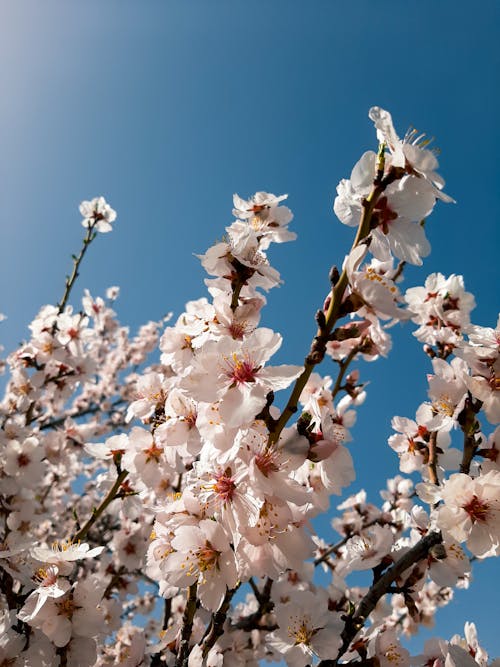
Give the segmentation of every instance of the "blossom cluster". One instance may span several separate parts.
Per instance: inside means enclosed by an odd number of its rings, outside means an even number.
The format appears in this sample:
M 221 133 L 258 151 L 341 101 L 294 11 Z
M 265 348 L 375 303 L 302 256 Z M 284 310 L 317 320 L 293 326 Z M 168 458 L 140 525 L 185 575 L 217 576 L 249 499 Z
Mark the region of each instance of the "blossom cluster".
M 464 666 L 493 664 L 478 642 L 474 624 L 465 624 L 465 636 L 427 643 L 423 655 L 411 657 L 400 639 L 431 623 L 438 608 L 452 601 L 454 588 L 469 586 L 472 559 L 500 555 L 500 461 L 497 457 L 499 430 L 486 432 L 499 422 L 499 330 L 472 325 L 469 317 L 475 303 L 459 276 L 430 275 L 424 286 L 400 292 L 405 263 L 420 265 L 431 249 L 423 225 L 438 200 L 449 203 L 435 157 L 423 137 L 411 132 L 401 141 L 386 110 L 370 109 L 380 145 L 378 152 L 365 152 L 347 179 L 340 182 L 333 208 L 341 222 L 357 228 L 356 238 L 341 270 L 330 271 L 331 291 L 316 317 L 317 331 L 303 365 L 275 365 L 271 360 L 282 344 L 282 335 L 260 324 L 265 293 L 282 282 L 267 254 L 272 244 L 294 240 L 286 197 L 260 191 L 248 199 L 234 195 L 233 220 L 222 239 L 200 256 L 209 296 L 191 301 L 173 325 L 152 321 L 131 338 L 111 308 L 118 289 L 109 289 L 106 300 L 85 293 L 79 313 L 67 303 L 84 251 L 100 232 L 109 232 L 117 215 L 101 196 L 80 206 L 87 235 L 60 304 L 43 307 L 30 326 L 31 338 L 7 359 L 10 376 L 0 410 L 2 540 L 0 544 L 1 604 L 0 661 L 16 667 L 63 665 L 79 667 L 158 665 L 177 667 L 258 665 L 260 660 L 284 661 L 292 667 L 323 664 Z M 355 479 L 350 434 L 367 393 L 355 360 L 375 361 L 391 351 L 390 326 L 397 321 L 418 324 L 415 334 L 432 362 L 427 400 L 417 408 L 415 419 L 394 416 L 389 446 L 398 454 L 401 474 L 387 480 L 380 507 L 367 502 L 366 492 L 352 493 L 339 504 L 331 526 L 340 539 L 327 541 L 315 533 L 310 520 L 329 509 L 332 495 L 341 495 Z M 359 587 L 353 572 L 372 571 L 373 584 Z M 322 376 L 316 368 L 327 356 L 334 372 Z M 462 449 L 453 447 L 452 435 L 462 432 Z M 147 362 L 158 344 L 160 362 Z M 285 394 L 281 409 L 276 393 Z

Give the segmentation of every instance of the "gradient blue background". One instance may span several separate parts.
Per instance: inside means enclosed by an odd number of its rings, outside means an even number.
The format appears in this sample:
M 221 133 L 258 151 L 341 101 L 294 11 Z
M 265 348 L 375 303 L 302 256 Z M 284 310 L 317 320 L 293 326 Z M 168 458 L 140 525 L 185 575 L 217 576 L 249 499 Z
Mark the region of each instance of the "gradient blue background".
M 341 263 L 353 233 L 336 221 L 331 209 L 337 182 L 347 176 L 363 150 L 377 147 L 367 108 L 375 104 L 390 109 L 401 135 L 410 124 L 435 137 L 447 190 L 458 204 L 438 206 L 427 227 L 433 250 L 423 269 L 407 271 L 407 286 L 419 284 L 433 271 L 462 273 L 478 304 L 473 321 L 490 327 L 496 323 L 499 189 L 498 93 L 500 4 L 493 0 L 473 4 L 459 0 L 373 1 L 225 0 L 40 2 L 2 1 L 0 8 L 0 185 L 0 310 L 10 318 L 0 325 L 0 340 L 9 351 L 27 334 L 26 325 L 42 304 L 59 300 L 72 253 L 80 248 L 79 201 L 103 194 L 119 213 L 115 231 L 98 239 L 84 265 L 75 297 L 87 286 L 96 295 L 115 283 L 123 289 L 117 307 L 122 321 L 133 328 L 170 310 L 179 315 L 186 300 L 204 295 L 203 272 L 192 253 L 204 251 L 231 221 L 232 193 L 248 196 L 258 189 L 288 194 L 299 241 L 272 249 L 271 258 L 286 284 L 271 294 L 263 323 L 284 333 L 285 341 L 276 362 L 301 363 L 314 329 L 313 314 L 326 294 L 328 266 Z M 376 503 L 378 480 L 398 473 L 397 459 L 386 444 L 392 414 L 412 417 L 426 390 L 425 374 L 431 367 L 408 327 L 393 329 L 396 345 L 389 360 L 363 367 L 363 377 L 372 381 L 352 447 L 359 475 L 351 492 L 365 486 Z M 476 563 L 473 588 L 439 613 L 435 633 L 445 638 L 462 631 L 464 620 L 476 620 L 481 638 L 491 655 L 500 655 L 498 628 L 500 568 L 496 562 Z

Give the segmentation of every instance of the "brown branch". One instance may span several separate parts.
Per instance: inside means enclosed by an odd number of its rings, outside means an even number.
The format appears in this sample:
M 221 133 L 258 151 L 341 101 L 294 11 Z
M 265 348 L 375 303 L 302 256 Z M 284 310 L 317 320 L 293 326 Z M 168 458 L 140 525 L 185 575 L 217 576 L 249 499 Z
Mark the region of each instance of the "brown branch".
M 223 634 L 224 626 L 232 599 L 234 595 L 239 587 L 239 585 L 232 589 L 228 589 L 221 606 L 213 615 L 205 636 L 199 644 L 203 644 L 202 653 L 203 658 L 206 658 L 210 650 L 214 645 L 219 637 Z
M 437 457 L 438 459 L 437 450 L 437 431 L 433 431 L 430 436 L 428 447 L 429 456 L 428 459 L 428 472 L 430 481 L 435 485 L 439 485 L 439 482 L 437 472 Z
M 90 414 L 94 414 L 101 411 L 101 406 L 94 404 L 85 408 L 63 416 L 40 424 L 40 430 L 43 430 L 57 427 L 64 423 L 66 419 L 76 419 Z M 110 409 L 104 412 L 110 414 L 118 406 L 125 403 L 125 399 L 119 399 L 112 403 Z
M 481 401 L 473 401 L 471 394 L 469 393 L 463 410 L 458 418 L 459 423 L 464 435 L 463 454 L 460 466 L 460 472 L 466 474 L 470 472 L 470 466 L 478 448 L 475 437 L 475 435 L 480 429 L 480 425 L 476 418 L 477 414 L 483 405 Z
M 335 384 L 331 392 L 332 396 L 334 400 L 338 392 L 341 388 L 341 384 L 347 370 L 349 366 L 359 352 L 359 347 L 355 346 L 349 353 L 339 364 L 339 370 Z
M 337 282 L 332 288 L 330 303 L 326 313 L 319 311 L 322 315 L 318 322 L 318 330 L 304 363 L 304 370 L 295 382 L 289 399 L 279 418 L 271 429 L 269 437 L 269 445 L 277 442 L 283 429 L 296 411 L 300 396 L 315 367 L 323 360 L 329 336 L 341 315 L 341 308 L 344 294 L 348 285 L 347 269 L 344 269 Z M 377 201 L 388 185 L 402 176 L 397 170 L 391 170 L 385 178 L 380 177 L 383 172 L 383 157 L 381 148 L 379 152 L 379 166 L 372 190 L 363 202 L 363 211 L 361 219 L 352 249 L 360 245 L 370 232 L 370 226 L 373 214 Z
M 163 631 L 167 629 L 171 614 L 172 599 L 169 598 L 164 600 L 164 611 L 162 627 Z M 162 650 L 158 652 L 153 654 L 152 653 L 150 667 L 164 667 L 165 663 L 161 660 Z
M 68 649 L 68 645 L 65 645 L 65 646 L 57 648 L 56 653 L 59 657 L 60 659 L 59 663 L 59 667 L 67 667 L 68 663 L 68 654 L 67 656 Z
M 401 276 L 406 265 L 406 261 L 403 260 L 399 262 L 397 269 L 395 273 L 392 277 L 392 280 L 395 282 Z
M 230 309 L 234 312 L 238 306 L 239 298 L 240 293 L 243 286 L 243 282 L 239 279 L 233 287 L 233 292 L 231 300 Z
M 475 441 L 475 437 L 468 434 L 464 432 L 464 437 L 463 454 L 462 461 L 460 465 L 460 472 L 463 473 L 468 474 L 470 470 L 470 466 L 472 462 L 474 456 L 476 452 L 477 446 Z
M 62 314 L 70 295 L 71 291 L 78 276 L 79 268 L 89 245 L 95 238 L 97 234 L 94 230 L 96 222 L 88 227 L 87 232 L 84 238 L 82 247 L 78 256 L 73 255 L 74 264 L 71 276 L 67 277 L 65 285 L 65 291 L 58 305 L 58 314 Z
M 175 667 L 187 667 L 189 655 L 189 646 L 192 630 L 193 622 L 197 606 L 197 583 L 194 583 L 189 587 L 185 610 L 184 611 L 182 625 L 181 637 L 178 654 L 175 663 Z
M 235 623 L 234 627 L 248 631 L 261 628 L 259 624 L 263 616 L 272 611 L 274 607 L 274 603 L 271 599 L 271 592 L 273 581 L 271 578 L 267 578 L 266 582 L 262 590 L 256 597 L 259 604 L 257 611 L 249 615 L 242 618 Z
M 425 536 L 407 552 L 375 582 L 356 608 L 355 613 L 347 619 L 345 628 L 342 634 L 343 644 L 335 660 L 322 660 L 317 667 L 335 667 L 342 656 L 348 649 L 352 641 L 363 627 L 369 615 L 375 608 L 380 599 L 389 591 L 394 581 L 406 570 L 426 557 L 433 546 L 442 542 L 442 535 L 438 532 L 432 532 Z

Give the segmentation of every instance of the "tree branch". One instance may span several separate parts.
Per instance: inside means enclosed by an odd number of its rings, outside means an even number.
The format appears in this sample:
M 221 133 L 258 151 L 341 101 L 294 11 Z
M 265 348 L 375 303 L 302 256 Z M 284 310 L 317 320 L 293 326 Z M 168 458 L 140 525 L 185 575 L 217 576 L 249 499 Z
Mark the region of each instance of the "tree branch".
M 197 604 L 197 583 L 195 583 L 189 587 L 186 605 L 183 616 L 181 638 L 178 655 L 175 663 L 175 667 L 187 667 L 189 654 L 189 644 L 191 636 L 194 617 L 196 612 Z
M 283 429 L 296 411 L 300 396 L 315 367 L 323 360 L 329 336 L 341 314 L 341 308 L 344 294 L 348 284 L 347 270 L 344 269 L 337 282 L 332 288 L 330 303 L 324 317 L 323 324 L 319 323 L 318 329 L 312 344 L 311 349 L 304 362 L 304 370 L 295 382 L 292 392 L 286 405 L 270 432 L 269 439 L 269 445 L 277 442 Z M 374 209 L 379 198 L 389 184 L 402 176 L 392 169 L 384 179 L 380 176 L 383 172 L 383 154 L 380 148 L 378 171 L 371 191 L 363 203 L 363 212 L 356 236 L 351 249 L 355 249 L 370 233 L 370 225 Z
M 203 638 L 201 643 L 203 644 L 202 652 L 203 658 L 206 658 L 210 650 L 214 645 L 219 637 L 223 634 L 224 626 L 231 602 L 232 598 L 239 587 L 239 585 L 233 589 L 227 590 L 226 594 L 221 606 L 213 615 L 205 637 Z
M 434 546 L 442 542 L 441 532 L 432 532 L 425 536 L 405 554 L 375 582 L 360 603 L 352 616 L 347 619 L 345 628 L 342 634 L 343 644 L 335 660 L 322 660 L 317 667 L 336 667 L 340 658 L 348 649 L 351 643 L 361 629 L 381 598 L 389 591 L 394 581 L 406 570 L 423 559 L 427 557 L 429 550 Z
M 58 305 L 58 314 L 62 313 L 66 305 L 75 282 L 79 274 L 79 268 L 89 245 L 95 238 L 98 233 L 94 231 L 95 223 L 87 228 L 87 232 L 84 238 L 82 247 L 78 256 L 73 255 L 74 264 L 71 276 L 67 277 L 65 285 L 65 290 L 61 300 Z

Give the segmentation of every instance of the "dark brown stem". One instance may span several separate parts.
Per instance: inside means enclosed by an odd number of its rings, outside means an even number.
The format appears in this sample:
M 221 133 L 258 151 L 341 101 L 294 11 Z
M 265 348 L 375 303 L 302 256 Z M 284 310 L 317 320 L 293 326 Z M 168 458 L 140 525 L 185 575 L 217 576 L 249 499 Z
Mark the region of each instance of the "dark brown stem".
M 101 406 L 97 405 L 92 405 L 86 408 L 40 424 L 40 430 L 55 428 L 63 424 L 65 420 L 69 418 L 74 420 L 87 415 L 101 412 Z M 125 403 L 125 399 L 120 399 L 111 404 L 111 408 L 105 412 L 109 414 L 114 411 L 115 408 Z
M 189 646 L 192 630 L 193 622 L 197 606 L 197 583 L 195 583 L 189 587 L 185 610 L 183 616 L 181 636 L 178 655 L 175 663 L 175 667 L 187 667 L 189 655 Z
M 0 575 L 0 590 L 4 595 L 9 609 L 18 609 L 18 596 L 14 591 L 14 580 L 10 573 L 1 566 L 0 567 L 1 570 Z
M 323 325 L 318 327 L 317 333 L 313 341 L 310 352 L 304 361 L 304 370 L 295 382 L 289 399 L 279 418 L 273 426 L 269 438 L 269 445 L 277 442 L 282 431 L 290 419 L 296 412 L 300 396 L 316 365 L 322 361 L 326 347 L 326 342 L 341 314 L 341 307 L 345 291 L 348 285 L 348 278 L 347 271 L 345 268 L 332 289 L 330 303 L 328 309 L 324 315 Z M 352 248 L 358 247 L 370 232 L 370 225 L 374 209 L 379 198 L 389 184 L 402 176 L 395 172 L 389 174 L 384 178 L 376 178 L 372 190 L 363 203 L 363 213 Z M 383 158 L 379 152 L 379 161 L 383 163 Z
M 88 247 L 95 238 L 97 234 L 94 230 L 95 224 L 89 226 L 87 232 L 83 241 L 83 245 L 78 256 L 73 256 L 73 269 L 71 275 L 66 280 L 65 291 L 61 300 L 58 305 L 58 314 L 62 313 L 68 300 L 74 284 L 79 274 L 78 271 Z
M 169 598 L 164 600 L 164 611 L 162 627 L 164 631 L 167 629 L 171 614 L 172 599 Z M 161 660 L 162 651 L 160 650 L 159 652 L 152 655 L 151 660 L 150 667 L 163 667 L 166 663 Z
M 357 607 L 354 614 L 346 620 L 346 625 L 342 634 L 343 644 L 335 660 L 322 660 L 317 667 L 335 667 L 342 656 L 348 649 L 353 640 L 364 625 L 371 612 L 375 609 L 378 602 L 390 589 L 394 581 L 406 570 L 426 557 L 432 547 L 442 542 L 442 535 L 438 532 L 432 532 L 425 536 L 407 552 L 375 582 Z
M 478 446 L 474 435 L 480 431 L 480 425 L 476 417 L 482 406 L 482 401 L 474 401 L 469 393 L 468 397 L 466 400 L 464 409 L 458 418 L 459 423 L 464 435 L 463 454 L 460 466 L 460 472 L 465 474 L 469 473 L 472 460 L 477 452 Z
M 172 598 L 169 598 L 164 600 L 164 613 L 163 618 L 162 629 L 165 630 L 167 629 L 171 614 L 172 600 Z
M 475 437 L 468 434 L 464 432 L 464 441 L 462 461 L 460 465 L 460 472 L 465 474 L 469 474 L 471 463 L 476 452 L 477 446 L 475 441 Z
M 59 667 L 67 667 L 68 662 L 67 661 L 68 659 L 67 654 L 68 646 L 66 645 L 67 646 L 59 647 L 56 652 L 60 659 L 59 663 Z
M 122 578 L 126 572 L 124 567 L 120 567 L 119 571 L 113 574 L 110 581 L 103 592 L 102 599 L 106 599 L 111 593 L 113 589 L 116 585 Z
M 206 636 L 202 641 L 203 645 L 202 652 L 203 658 L 206 658 L 210 650 L 214 645 L 219 637 L 223 634 L 224 626 L 232 599 L 239 586 L 235 588 L 227 591 L 221 606 L 212 616 L 211 622 L 207 631 Z
M 246 630 L 244 631 L 249 631 L 260 628 L 260 622 L 263 616 L 272 611 L 274 604 L 271 598 L 271 591 L 273 583 L 272 579 L 268 578 L 262 590 L 256 597 L 259 604 L 257 611 L 247 616 L 240 619 L 235 625 L 236 628 Z
M 250 578 L 248 583 L 251 587 L 254 594 L 258 602 L 260 603 L 262 599 L 262 595 L 255 582 L 253 578 Z
M 395 273 L 392 277 L 392 280 L 395 282 L 402 275 L 404 268 L 406 265 L 406 261 L 403 260 L 399 262 L 399 263 Z
M 243 286 L 243 282 L 239 279 L 236 284 L 235 284 L 233 288 L 233 292 L 230 306 L 232 311 L 234 312 L 238 306 L 239 296 L 240 293 Z

